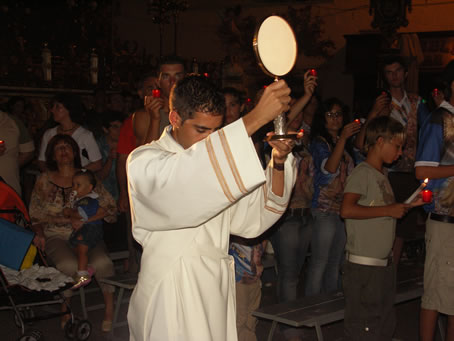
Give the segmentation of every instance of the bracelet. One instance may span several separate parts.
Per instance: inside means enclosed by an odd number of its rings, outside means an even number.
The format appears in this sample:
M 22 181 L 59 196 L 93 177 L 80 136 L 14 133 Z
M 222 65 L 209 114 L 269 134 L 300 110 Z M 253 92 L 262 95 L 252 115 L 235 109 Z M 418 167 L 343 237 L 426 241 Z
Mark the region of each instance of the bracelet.
M 285 163 L 274 163 L 273 161 L 273 169 L 277 170 L 278 171 L 284 171 L 284 167 Z

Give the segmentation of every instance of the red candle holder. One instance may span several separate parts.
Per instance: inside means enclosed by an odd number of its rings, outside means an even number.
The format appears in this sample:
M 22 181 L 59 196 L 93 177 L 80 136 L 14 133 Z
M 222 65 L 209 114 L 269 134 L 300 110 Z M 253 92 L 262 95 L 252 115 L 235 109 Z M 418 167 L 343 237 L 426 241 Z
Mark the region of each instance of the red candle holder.
M 433 96 L 436 97 L 438 96 L 439 92 L 440 91 L 436 88 L 434 89 L 433 90 Z
M 4 141 L 2 140 L 0 140 L 0 145 L 3 145 L 4 143 Z
M 158 89 L 153 89 L 152 92 L 152 97 L 156 98 L 160 98 L 161 96 L 161 91 Z
M 314 69 L 312 69 L 309 71 L 309 75 L 314 76 L 316 77 L 317 75 L 317 71 Z
M 433 194 L 431 190 L 426 190 L 428 189 L 424 190 L 423 189 L 422 196 L 423 202 L 424 202 L 428 203 L 432 201 L 432 196 Z
M 361 124 L 360 120 L 358 119 L 356 119 L 353 121 L 359 124 Z

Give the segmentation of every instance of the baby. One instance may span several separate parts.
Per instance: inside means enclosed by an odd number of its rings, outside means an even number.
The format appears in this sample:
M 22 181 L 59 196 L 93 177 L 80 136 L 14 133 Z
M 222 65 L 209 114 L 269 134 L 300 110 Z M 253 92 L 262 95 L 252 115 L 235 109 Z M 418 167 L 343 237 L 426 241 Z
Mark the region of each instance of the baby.
M 103 209 L 99 207 L 98 196 L 93 190 L 96 185 L 96 179 L 94 174 L 88 170 L 82 170 L 75 173 L 73 177 L 73 187 L 72 200 L 70 199 L 71 208 L 64 208 L 64 217 L 81 220 L 85 223 L 80 227 L 73 226 L 74 230 L 69 238 L 69 242 L 76 252 L 78 259 L 78 270 L 75 279 L 75 285 L 70 289 L 76 289 L 89 284 L 94 273 L 94 270 L 88 266 L 88 251 L 97 245 L 103 238 L 102 219 L 97 219 L 97 213 Z

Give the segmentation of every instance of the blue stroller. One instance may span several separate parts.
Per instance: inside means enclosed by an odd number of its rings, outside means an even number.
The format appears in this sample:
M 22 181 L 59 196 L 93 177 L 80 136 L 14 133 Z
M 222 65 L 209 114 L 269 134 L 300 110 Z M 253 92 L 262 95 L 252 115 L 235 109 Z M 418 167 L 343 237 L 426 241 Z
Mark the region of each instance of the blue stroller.
M 50 282 L 56 278 L 62 278 L 67 277 L 54 268 L 41 267 L 36 265 L 26 270 L 19 271 L 23 265 L 25 256 L 30 254 L 30 248 L 34 235 L 30 228 L 30 218 L 23 202 L 16 192 L 0 178 L 0 310 L 13 310 L 15 325 L 20 329 L 19 341 L 37 341 L 43 338 L 43 333 L 39 330 L 26 328 L 33 322 L 62 316 L 67 314 L 71 316 L 65 326 L 65 336 L 71 340 L 88 340 L 92 329 L 90 321 L 77 319 L 72 312 L 69 305 L 66 305 L 66 312 L 55 312 L 35 315 L 34 307 L 66 303 L 62 292 L 71 287 L 73 283 L 62 284 L 55 290 L 45 289 L 56 287 Z M 29 273 L 37 274 L 32 282 L 32 289 L 14 281 L 16 273 L 19 278 L 29 270 Z M 45 260 L 41 257 L 44 265 Z

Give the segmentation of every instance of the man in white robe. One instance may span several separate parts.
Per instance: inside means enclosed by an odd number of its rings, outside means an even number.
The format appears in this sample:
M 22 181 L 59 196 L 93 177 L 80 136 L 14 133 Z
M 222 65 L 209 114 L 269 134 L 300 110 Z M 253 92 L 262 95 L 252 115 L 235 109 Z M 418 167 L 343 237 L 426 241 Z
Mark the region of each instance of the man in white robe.
M 296 176 L 295 161 L 290 152 L 295 142 L 289 140 L 270 142 L 273 147 L 273 159 L 264 173 L 250 136 L 261 127 L 289 108 L 290 90 L 282 79 L 267 87 L 258 105 L 246 116 L 221 129 L 225 110 L 224 98 L 207 80 L 198 76 L 191 76 L 180 81 L 172 91 L 169 119 L 171 124 L 163 133 L 159 140 L 138 148 L 129 155 L 127 166 L 133 229 L 133 235 L 143 248 L 140 274 L 129 305 L 128 318 L 131 340 L 156 340 L 237 341 L 235 306 L 235 282 L 233 258 L 228 255 L 229 235 L 233 234 L 248 238 L 256 237 L 274 224 L 286 209 Z

